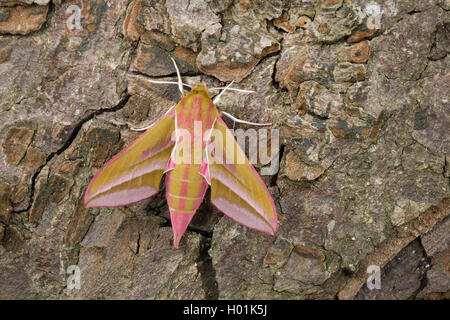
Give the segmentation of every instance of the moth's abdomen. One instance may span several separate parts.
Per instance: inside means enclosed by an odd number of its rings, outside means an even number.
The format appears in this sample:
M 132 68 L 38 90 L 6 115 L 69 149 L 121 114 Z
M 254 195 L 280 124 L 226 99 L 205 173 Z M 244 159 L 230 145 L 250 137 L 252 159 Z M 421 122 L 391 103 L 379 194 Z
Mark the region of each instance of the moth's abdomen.
M 189 165 L 177 164 L 175 168 L 167 173 L 165 183 L 166 181 L 166 196 L 171 217 L 173 232 L 174 230 L 174 244 L 177 248 L 180 238 L 185 231 L 189 223 L 203 199 L 208 187 L 208 184 L 202 176 L 198 173 L 200 165 Z
M 202 201 L 208 185 L 204 178 L 198 173 L 200 165 L 176 165 L 174 169 L 169 172 L 166 178 L 166 190 L 169 207 L 174 211 L 188 213 L 196 210 Z

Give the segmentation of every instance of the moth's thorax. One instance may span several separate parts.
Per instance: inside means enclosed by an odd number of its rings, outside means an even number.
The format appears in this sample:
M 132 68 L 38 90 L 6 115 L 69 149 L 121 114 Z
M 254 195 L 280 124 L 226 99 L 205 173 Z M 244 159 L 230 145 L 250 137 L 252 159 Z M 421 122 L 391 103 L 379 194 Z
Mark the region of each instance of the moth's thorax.
M 203 132 L 211 128 L 215 120 L 218 115 L 218 111 L 209 95 L 207 88 L 204 84 L 198 84 L 186 95 L 182 98 L 176 107 L 177 124 L 177 128 L 181 129 L 193 130 L 195 122 L 201 122 Z

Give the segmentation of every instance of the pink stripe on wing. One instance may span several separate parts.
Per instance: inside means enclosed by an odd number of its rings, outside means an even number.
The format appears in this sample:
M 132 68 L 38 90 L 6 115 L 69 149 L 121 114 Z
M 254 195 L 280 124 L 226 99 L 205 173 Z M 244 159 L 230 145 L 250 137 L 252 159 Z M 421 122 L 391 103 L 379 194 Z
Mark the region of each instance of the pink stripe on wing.
M 107 191 L 112 188 L 126 182 L 131 180 L 136 177 L 144 175 L 154 171 L 164 169 L 166 166 L 166 162 L 159 161 L 155 161 L 155 162 L 132 171 L 126 174 L 121 176 L 109 183 L 102 185 L 97 191 L 92 194 L 89 194 L 88 201 L 97 195 Z
M 238 185 L 236 184 L 228 178 L 213 168 L 215 167 L 213 165 L 210 169 L 210 173 L 212 178 L 218 180 L 228 188 L 231 190 L 238 196 L 245 201 L 251 206 L 268 221 L 270 221 L 270 220 L 263 208 L 247 193 Z
M 97 178 L 104 170 L 105 168 L 109 166 L 114 162 L 132 147 L 140 143 L 145 139 L 142 139 L 153 127 L 159 123 L 164 119 L 167 117 L 174 117 L 175 115 L 175 110 L 173 109 L 164 116 L 157 121 L 147 130 L 143 133 L 127 147 L 121 151 L 117 154 L 111 159 L 101 168 L 90 182 L 85 193 L 84 197 L 84 201 L 85 205 L 86 205 L 90 197 L 89 196 L 90 190 L 94 182 Z
M 86 208 L 95 207 L 114 207 L 128 205 L 142 200 L 150 197 L 157 193 L 157 190 L 149 186 L 141 186 L 143 187 L 121 190 L 103 195 L 98 196 L 98 197 L 91 200 L 86 204 Z
M 169 141 L 162 145 L 156 146 L 152 148 L 149 148 L 143 151 L 139 161 L 145 160 L 145 159 L 150 157 L 166 149 L 171 146 L 175 143 L 175 141 L 169 140 Z
M 274 231 L 278 230 L 277 229 L 277 213 L 275 205 L 273 199 L 270 194 L 265 184 L 262 180 L 260 176 L 252 165 L 250 164 L 248 159 L 245 154 L 240 147 L 238 143 L 237 145 L 237 149 L 241 152 L 244 157 L 246 162 L 253 172 L 259 183 L 266 193 L 269 199 L 274 215 L 274 227 L 275 227 Z M 216 121 L 224 126 L 230 135 L 231 133 L 228 128 L 224 121 L 219 117 L 218 116 Z
M 229 217 L 234 220 L 238 223 L 250 228 L 252 228 L 269 234 L 274 235 L 276 230 L 276 225 L 271 227 L 271 223 L 266 223 L 260 218 L 259 218 L 252 213 L 243 208 L 236 205 L 223 198 L 216 198 L 213 200 L 211 200 L 212 204 L 219 210 Z

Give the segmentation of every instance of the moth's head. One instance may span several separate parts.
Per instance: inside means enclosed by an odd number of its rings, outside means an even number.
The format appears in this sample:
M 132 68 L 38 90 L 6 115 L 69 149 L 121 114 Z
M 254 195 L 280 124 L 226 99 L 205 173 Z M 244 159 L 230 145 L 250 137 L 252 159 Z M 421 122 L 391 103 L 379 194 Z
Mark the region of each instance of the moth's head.
M 190 92 L 190 93 L 195 94 L 205 94 L 209 95 L 208 89 L 205 84 L 201 83 L 198 83 Z

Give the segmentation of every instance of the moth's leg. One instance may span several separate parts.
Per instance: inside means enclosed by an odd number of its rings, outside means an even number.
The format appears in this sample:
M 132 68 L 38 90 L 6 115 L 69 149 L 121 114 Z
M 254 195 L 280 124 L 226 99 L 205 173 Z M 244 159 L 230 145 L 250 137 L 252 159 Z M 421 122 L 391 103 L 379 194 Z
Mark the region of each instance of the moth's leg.
M 130 130 L 135 131 L 143 131 L 147 130 L 152 127 L 155 123 L 152 123 L 152 124 L 146 127 L 140 128 L 136 128 L 130 127 Z M 164 115 L 165 117 L 175 106 L 175 105 L 171 107 Z
M 233 83 L 234 83 L 234 79 L 233 81 L 225 87 L 210 88 L 209 90 L 218 90 L 218 89 L 222 90 L 213 100 L 214 105 L 215 103 L 216 105 L 223 94 L 226 90 L 230 90 L 235 91 L 247 93 L 255 93 L 255 91 L 242 89 L 232 88 L 230 88 Z M 267 126 L 272 124 L 270 123 L 255 123 L 242 120 L 241 120 L 237 118 L 226 112 L 222 111 L 220 113 L 228 117 L 234 121 L 233 125 L 233 129 L 234 127 L 236 122 L 241 123 L 258 126 Z
M 234 127 L 235 122 L 252 125 L 257 126 L 267 126 L 272 124 L 270 123 L 255 123 L 242 120 L 236 118 L 227 112 L 221 111 L 221 115 L 222 114 L 228 117 L 234 121 L 233 125 L 233 129 Z M 235 81 L 231 81 L 231 83 L 224 88 L 223 89 L 214 99 L 213 102 L 216 105 L 222 95 L 226 90 L 234 90 L 247 93 L 253 93 L 254 91 L 240 89 L 230 88 L 230 87 L 234 82 Z M 219 89 L 217 88 L 211 88 L 214 89 Z
M 143 131 L 147 130 L 153 126 L 153 124 L 150 125 L 146 127 L 140 128 L 136 128 L 130 127 L 130 130 L 135 131 L 139 131 L 137 132 L 142 131 Z
M 181 93 L 182 96 L 184 96 L 183 84 L 182 81 L 180 73 L 177 65 L 174 59 L 172 57 L 171 59 L 175 67 L 178 79 L 178 83 L 179 89 Z

